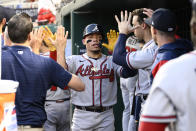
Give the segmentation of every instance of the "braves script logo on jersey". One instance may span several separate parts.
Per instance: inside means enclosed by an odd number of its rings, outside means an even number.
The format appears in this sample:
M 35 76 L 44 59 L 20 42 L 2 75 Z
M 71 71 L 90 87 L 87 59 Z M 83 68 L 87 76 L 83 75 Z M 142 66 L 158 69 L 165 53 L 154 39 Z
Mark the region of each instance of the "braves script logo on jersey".
M 96 79 L 105 79 L 109 78 L 109 81 L 112 82 L 114 81 L 114 71 L 113 69 L 109 69 L 107 68 L 107 64 L 105 64 L 103 69 L 97 70 L 99 69 L 95 70 L 97 69 L 91 65 L 86 66 L 86 68 L 84 68 L 84 64 L 82 64 L 78 69 L 76 73 L 76 75 L 80 74 L 83 78 L 85 76 L 89 76 L 90 81 L 91 80 Z

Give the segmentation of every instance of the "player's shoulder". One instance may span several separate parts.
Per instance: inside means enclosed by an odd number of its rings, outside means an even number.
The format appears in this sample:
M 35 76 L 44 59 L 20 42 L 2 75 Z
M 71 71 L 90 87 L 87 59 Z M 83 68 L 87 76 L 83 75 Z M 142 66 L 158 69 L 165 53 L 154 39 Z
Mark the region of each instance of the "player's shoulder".
M 194 66 L 196 65 L 196 62 L 193 61 L 196 61 L 196 51 L 192 51 L 194 52 L 187 53 L 177 58 L 173 59 L 166 63 L 163 69 L 161 70 L 168 70 L 174 72 L 175 72 L 175 70 L 176 70 L 187 67 Z M 175 69 L 174 71 L 173 68 Z M 182 70 L 185 71 L 187 70 Z
M 161 67 L 156 76 L 153 82 L 153 84 L 152 88 L 157 87 L 162 88 L 165 90 L 167 90 L 167 88 L 173 87 L 173 88 L 182 86 L 181 85 L 181 81 L 182 82 L 186 80 L 187 81 L 192 79 L 191 77 L 196 75 L 196 51 L 195 51 L 188 53 L 181 56 L 175 59 L 169 61 Z
M 145 44 L 143 48 L 144 49 L 157 49 L 158 47 L 155 41 L 153 39 L 148 42 L 146 43 Z
M 83 55 L 70 55 L 72 56 L 68 56 L 67 55 L 66 60 L 69 60 L 70 62 L 70 60 L 74 61 L 78 61 L 80 59 L 84 59 Z

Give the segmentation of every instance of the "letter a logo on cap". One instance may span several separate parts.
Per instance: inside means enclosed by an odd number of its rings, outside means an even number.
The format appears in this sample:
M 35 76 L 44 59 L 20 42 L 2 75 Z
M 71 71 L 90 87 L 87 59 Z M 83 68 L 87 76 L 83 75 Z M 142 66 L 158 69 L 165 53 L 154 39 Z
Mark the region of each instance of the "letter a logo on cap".
M 95 28 L 91 31 L 99 31 L 99 30 L 96 25 Z
M 152 25 L 154 25 L 154 22 L 152 20 Z
M 168 28 L 168 31 L 173 31 L 173 28 Z

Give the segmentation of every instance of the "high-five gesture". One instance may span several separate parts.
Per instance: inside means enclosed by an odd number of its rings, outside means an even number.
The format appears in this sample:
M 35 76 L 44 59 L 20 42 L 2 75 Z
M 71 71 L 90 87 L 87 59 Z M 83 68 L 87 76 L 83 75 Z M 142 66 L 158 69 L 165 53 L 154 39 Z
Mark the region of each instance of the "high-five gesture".
M 43 32 L 43 27 L 42 27 L 38 29 L 35 29 L 35 30 L 31 32 L 30 36 L 31 36 L 30 44 L 33 52 L 37 54 L 39 54 L 39 50 L 40 48 L 44 37 Z
M 123 11 L 121 11 L 121 20 L 118 19 L 117 15 L 115 15 L 115 18 L 118 24 L 119 33 L 126 34 L 126 35 L 134 31 L 134 29 L 138 28 L 138 26 L 134 27 L 132 27 L 130 23 L 131 21 L 131 11 L 128 16 L 128 12 L 126 10 L 124 15 Z
M 67 30 L 65 34 L 65 28 L 62 26 L 58 26 L 57 31 L 55 35 L 56 35 L 56 39 L 54 43 L 55 47 L 56 45 L 57 51 L 63 49 L 63 51 L 66 47 L 67 39 L 68 35 L 68 31 Z
M 65 68 L 63 69 L 67 69 L 67 66 L 65 60 L 65 50 L 67 42 L 68 32 L 67 30 L 65 34 L 65 28 L 62 26 L 58 26 L 57 31 L 55 35 L 56 35 L 56 40 L 53 42 L 56 47 L 57 53 L 57 62 L 63 67 Z

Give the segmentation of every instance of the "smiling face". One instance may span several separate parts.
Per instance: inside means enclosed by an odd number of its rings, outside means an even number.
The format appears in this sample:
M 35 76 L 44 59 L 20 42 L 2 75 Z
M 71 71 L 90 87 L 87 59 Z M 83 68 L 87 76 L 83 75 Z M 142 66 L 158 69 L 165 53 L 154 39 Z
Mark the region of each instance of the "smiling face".
M 87 52 L 92 52 L 97 53 L 101 52 L 101 49 L 100 44 L 102 43 L 100 43 L 102 39 L 102 35 L 95 33 L 93 34 L 92 34 L 85 36 L 84 40 L 83 38 L 83 43 L 86 47 Z

